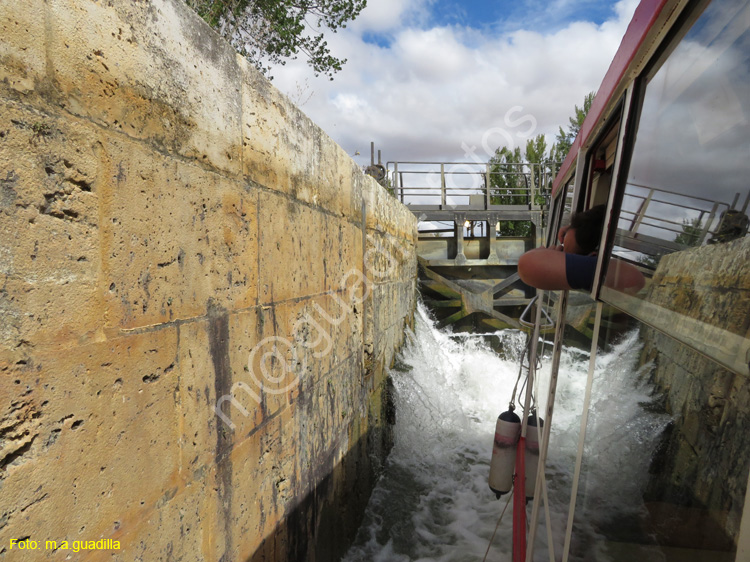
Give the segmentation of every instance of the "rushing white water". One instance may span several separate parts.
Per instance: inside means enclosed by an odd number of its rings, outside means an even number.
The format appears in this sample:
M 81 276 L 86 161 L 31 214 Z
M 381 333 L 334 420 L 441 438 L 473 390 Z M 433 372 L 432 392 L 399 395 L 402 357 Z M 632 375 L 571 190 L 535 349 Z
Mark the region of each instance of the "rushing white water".
M 436 329 L 423 306 L 419 305 L 415 328 L 401 356 L 401 366 L 392 373 L 396 391 L 397 416 L 394 447 L 383 475 L 373 493 L 356 542 L 345 558 L 345 562 L 482 561 L 508 496 L 496 500 L 487 483 L 496 416 L 507 408 L 518 374 L 526 335 L 513 331 L 497 332 L 503 352 L 498 355 L 481 337 L 456 337 Z M 595 539 L 595 522 L 612 517 L 612 508 L 602 509 L 600 499 L 623 510 L 637 511 L 651 450 L 665 421 L 661 415 L 645 414 L 639 403 L 649 400 L 646 389 L 636 387 L 637 374 L 633 370 L 639 349 L 636 332 L 631 334 L 598 358 L 587 435 L 586 458 L 600 462 L 585 462 L 579 505 L 587 523 L 577 525 L 578 533 Z M 547 469 L 553 541 L 559 559 L 564 536 L 588 366 L 588 354 L 572 347 L 563 351 Z M 512 506 L 507 507 L 486 560 L 511 560 Z M 546 527 L 540 524 L 534 560 L 548 561 Z M 550 358 L 545 359 L 540 374 L 539 412 L 544 412 Z M 593 554 L 598 547 L 595 540 L 583 541 L 577 548 Z M 596 560 L 608 559 L 600 551 Z M 521 395 L 515 403 L 524 403 Z M 552 353 L 548 344 L 545 355 Z

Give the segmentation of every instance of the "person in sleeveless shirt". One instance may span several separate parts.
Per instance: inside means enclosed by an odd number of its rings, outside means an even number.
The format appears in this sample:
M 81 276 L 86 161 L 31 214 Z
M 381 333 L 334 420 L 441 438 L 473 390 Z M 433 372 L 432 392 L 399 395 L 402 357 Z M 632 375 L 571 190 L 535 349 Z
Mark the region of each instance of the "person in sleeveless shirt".
M 568 226 L 563 227 L 559 230 L 557 238 L 560 244 L 549 248 L 541 247 L 527 252 L 519 258 L 518 269 L 519 275 L 524 282 L 533 287 L 546 290 L 580 290 L 591 291 L 598 259 L 597 251 L 603 227 L 606 210 L 605 205 L 600 205 L 573 215 Z M 641 272 L 633 265 L 617 259 L 611 259 L 604 285 L 631 294 L 638 292 L 645 284 L 645 279 Z

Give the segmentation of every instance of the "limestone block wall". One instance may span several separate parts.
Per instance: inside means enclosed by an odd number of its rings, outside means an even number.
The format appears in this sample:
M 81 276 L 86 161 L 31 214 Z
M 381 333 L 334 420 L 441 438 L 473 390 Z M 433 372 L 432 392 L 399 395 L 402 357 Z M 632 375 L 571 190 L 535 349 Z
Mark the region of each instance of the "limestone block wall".
M 674 416 L 674 426 L 665 440 L 658 463 L 658 475 L 652 480 L 648 494 L 651 498 L 681 505 L 706 508 L 729 538 L 736 541 L 742 513 L 750 463 L 750 379 L 726 369 L 686 346 L 652 329 L 644 328 L 642 332 L 645 341 L 643 361 L 654 363 L 653 376 L 658 388 L 665 393 L 667 410 Z M 747 338 L 750 334 L 750 270 L 747 266 L 750 255 L 750 237 L 727 243 L 707 246 L 663 257 L 649 290 L 648 300 L 667 309 L 680 311 L 689 318 L 701 321 L 709 332 L 711 326 L 719 326 L 731 334 Z M 706 531 L 705 541 L 716 540 L 715 546 L 724 548 L 719 534 Z M 719 339 L 708 342 L 720 349 L 725 343 Z
M 169 560 L 194 561 L 335 560 L 352 535 L 390 441 L 387 419 L 391 414 L 386 372 L 414 310 L 416 267 L 416 219 L 359 169 L 343 150 L 220 39 L 179 0 L 108 2 L 89 0 L 0 1 L 0 560 Z

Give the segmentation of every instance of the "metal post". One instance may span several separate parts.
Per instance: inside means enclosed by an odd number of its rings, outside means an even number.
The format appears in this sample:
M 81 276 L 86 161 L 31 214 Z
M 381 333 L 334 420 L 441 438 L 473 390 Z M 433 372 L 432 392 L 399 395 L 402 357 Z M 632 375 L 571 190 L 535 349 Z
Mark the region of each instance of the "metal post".
M 530 170 L 531 186 L 530 190 L 531 190 L 530 208 L 533 209 L 537 208 L 535 195 L 536 189 L 535 177 L 534 170 L 534 164 L 530 162 L 529 166 Z
M 598 338 L 600 329 L 603 304 L 598 301 L 596 310 L 594 331 L 591 345 L 587 381 L 585 391 L 577 453 L 573 479 L 563 551 L 563 562 L 568 561 L 572 537 L 576 503 L 581 471 L 587 427 L 588 415 L 598 347 Z M 547 431 L 544 436 L 545 454 L 549 436 Z
M 646 211 L 649 204 L 652 198 L 654 193 L 654 189 L 651 189 L 647 197 L 643 201 L 633 222 L 629 231 L 635 234 L 642 221 L 645 216 Z
M 490 164 L 488 163 L 486 164 L 485 179 L 485 186 L 486 190 L 485 195 L 485 209 L 489 209 L 491 203 L 490 186 Z
M 498 214 L 488 214 L 488 225 L 489 247 L 488 265 L 499 264 L 500 262 L 497 252 L 498 248 L 497 233 Z
M 539 499 L 547 457 L 551 426 L 555 400 L 562 347 L 563 335 L 565 324 L 565 316 L 567 307 L 568 291 L 561 291 L 557 306 L 557 322 L 555 333 L 553 353 L 546 411 L 543 428 L 541 432 L 540 452 L 534 499 L 530 521 L 528 545 L 526 562 L 531 562 L 533 554 L 538 523 Z M 543 292 L 538 290 L 539 298 L 539 306 L 542 306 Z
M 399 192 L 401 204 L 404 202 L 403 185 L 402 179 L 398 171 L 398 162 L 394 162 L 394 192 Z
M 702 245 L 703 241 L 704 241 L 706 236 L 713 221 L 718 207 L 718 203 L 714 203 L 711 210 L 708 218 L 703 228 L 700 236 L 696 244 L 698 246 Z M 702 218 L 702 213 L 701 214 L 701 220 Z
M 446 187 L 445 174 L 444 163 L 441 163 L 440 166 L 441 188 L 441 209 L 445 208 L 447 204 Z
M 466 261 L 466 257 L 464 251 L 464 238 L 463 231 L 464 227 L 465 215 L 460 213 L 454 215 L 454 228 L 456 233 L 457 253 L 455 260 L 457 265 L 463 265 Z
M 539 248 L 543 246 L 545 241 L 544 236 L 542 222 L 542 211 L 537 211 L 531 214 L 532 223 L 534 227 L 534 248 Z

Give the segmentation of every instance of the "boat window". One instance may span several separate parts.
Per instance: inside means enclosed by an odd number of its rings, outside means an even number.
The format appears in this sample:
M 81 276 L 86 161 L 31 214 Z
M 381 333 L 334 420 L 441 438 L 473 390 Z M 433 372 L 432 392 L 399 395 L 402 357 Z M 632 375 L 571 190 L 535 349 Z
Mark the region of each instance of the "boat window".
M 575 172 L 573 171 L 571 177 L 567 183 L 562 186 L 561 193 L 554 199 L 550 216 L 546 223 L 549 227 L 546 233 L 546 245 L 549 247 L 557 244 L 557 233 L 561 225 L 565 224 L 571 213 L 574 186 Z
M 748 478 L 748 433 L 750 389 L 747 378 L 736 375 L 684 345 L 605 304 L 589 401 L 582 406 L 587 414 L 569 560 L 638 560 L 739 562 L 736 551 Z M 566 460 L 572 449 L 569 441 L 582 435 L 576 426 L 556 409 L 550 457 L 550 494 L 567 499 L 565 483 L 572 463 Z M 566 397 L 575 388 L 581 396 L 586 373 L 562 365 L 557 395 Z M 567 353 L 577 348 L 583 357 L 588 351 L 584 343 L 577 341 L 571 328 L 565 341 Z M 562 540 L 557 538 L 556 552 L 560 553 Z M 563 524 L 553 521 L 553 529 L 564 528 Z
M 589 168 L 590 174 L 586 194 L 586 209 L 597 205 L 606 204 L 608 199 L 617 145 L 617 135 L 619 131 L 619 119 L 609 127 L 601 139 L 591 151 Z
M 693 22 L 661 63 L 645 76 L 645 88 L 612 252 L 619 259 L 610 263 L 600 297 L 701 352 L 735 373 L 748 375 L 750 300 L 748 205 L 750 198 L 750 4 L 743 0 L 714 0 Z

